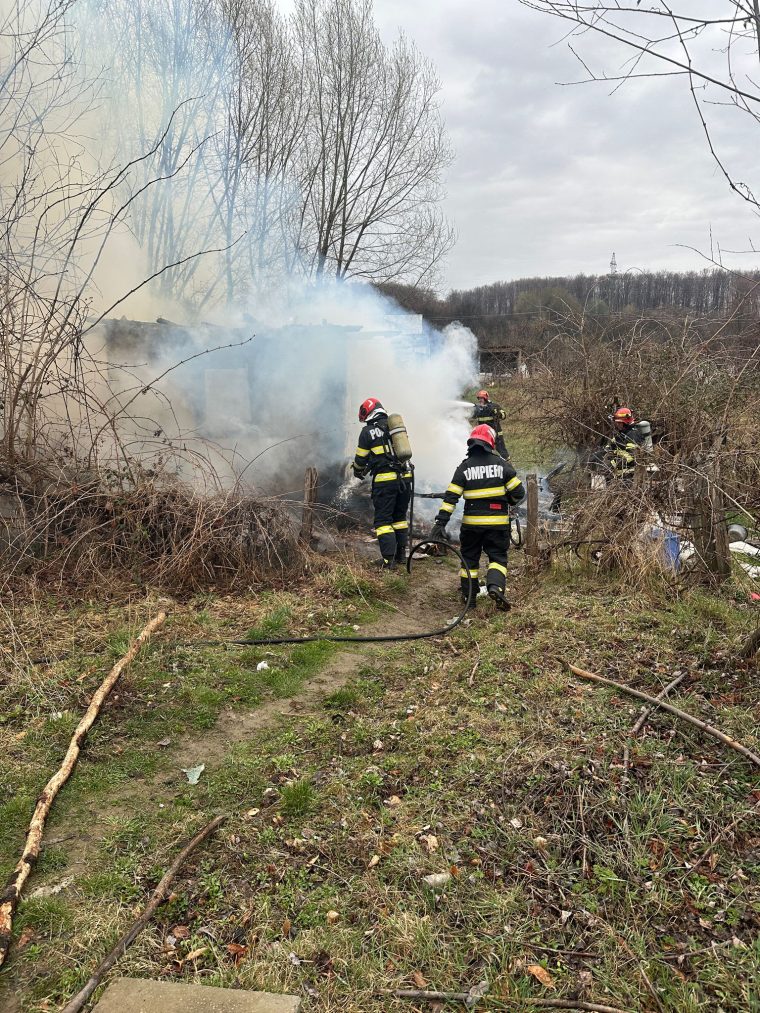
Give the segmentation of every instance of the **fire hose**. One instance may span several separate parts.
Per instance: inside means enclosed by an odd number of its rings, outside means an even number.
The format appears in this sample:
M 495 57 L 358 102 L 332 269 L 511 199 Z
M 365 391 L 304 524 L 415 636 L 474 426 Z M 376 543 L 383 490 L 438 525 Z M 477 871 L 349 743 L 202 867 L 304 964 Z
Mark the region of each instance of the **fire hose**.
M 435 630 L 409 634 L 365 636 L 350 636 L 317 634 L 300 637 L 254 638 L 219 640 L 207 640 L 187 642 L 175 645 L 187 648 L 218 646 L 266 646 L 289 645 L 317 642 L 348 643 L 387 643 L 419 640 L 447 635 L 463 622 L 470 607 L 470 601 L 473 596 L 471 592 L 464 601 L 462 609 L 456 618 L 442 627 Z M 462 569 L 466 569 L 464 560 L 459 550 L 446 540 L 426 538 L 411 547 L 406 562 L 407 573 L 411 574 L 413 554 L 419 549 L 428 545 L 439 545 L 451 551 L 459 558 Z M 477 584 L 477 578 L 470 577 L 470 593 L 473 584 Z
M 248 638 L 217 640 L 200 640 L 176 643 L 172 646 L 187 648 L 222 646 L 265 646 L 294 645 L 317 642 L 348 643 L 389 643 L 422 640 L 447 635 L 463 622 L 470 607 L 473 585 L 477 585 L 477 578 L 470 577 L 470 592 L 465 599 L 460 613 L 451 621 L 442 627 L 429 631 L 407 634 L 363 636 L 352 636 L 317 634 L 298 637 Z M 416 551 L 429 545 L 436 545 L 455 554 L 459 559 L 462 570 L 467 570 L 463 556 L 457 547 L 447 540 L 426 538 L 413 545 L 409 550 L 406 561 L 406 572 L 411 574 L 413 556 Z M 33 664 L 48 663 L 53 660 L 63 659 L 31 659 Z M 410 529 L 413 522 L 414 510 L 413 511 L 414 495 L 411 496 Z M 414 489 L 414 477 L 412 473 L 412 494 Z
M 411 634 L 382 635 L 372 636 L 349 636 L 316 634 L 303 637 L 255 638 L 195 641 L 177 645 L 185 647 L 232 646 L 266 646 L 289 645 L 317 642 L 348 643 L 384 643 L 412 641 L 447 635 L 463 622 L 470 607 L 470 603 L 473 598 L 473 585 L 478 586 L 477 578 L 469 576 L 470 586 L 461 611 L 455 619 L 444 626 L 435 630 Z M 427 538 L 415 544 L 410 548 L 406 560 L 406 573 L 411 574 L 413 556 L 417 550 L 429 545 L 436 545 L 454 553 L 459 559 L 462 571 L 468 570 L 460 550 L 446 539 L 437 539 Z M 412 467 L 409 531 L 413 531 L 414 511 L 414 470 Z M 444 498 L 429 494 L 417 494 L 427 498 Z

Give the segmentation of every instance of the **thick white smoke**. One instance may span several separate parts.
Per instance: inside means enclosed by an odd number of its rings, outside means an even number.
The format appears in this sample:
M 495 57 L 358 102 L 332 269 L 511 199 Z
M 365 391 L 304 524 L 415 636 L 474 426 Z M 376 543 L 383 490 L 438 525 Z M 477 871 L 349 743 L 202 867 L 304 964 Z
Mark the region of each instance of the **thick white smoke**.
M 302 186 L 290 163 L 276 172 L 249 157 L 230 161 L 230 113 L 241 81 L 260 86 L 254 69 L 247 78 L 222 5 L 152 3 L 136 10 L 117 0 L 90 0 L 60 15 L 55 43 L 44 50 L 49 63 L 61 62 L 69 75 L 50 113 L 50 82 L 29 72 L 39 94 L 17 151 L 34 153 L 34 176 L 57 194 L 59 174 L 79 203 L 68 201 L 44 239 L 47 259 L 37 272 L 92 321 L 115 304 L 119 325 L 107 321 L 85 339 L 96 363 L 108 362 L 105 373 L 93 368 L 86 381 L 95 396 L 80 412 L 63 386 L 61 419 L 78 427 L 77 454 L 120 469 L 129 456 L 146 468 L 205 483 L 210 463 L 221 485 L 239 481 L 264 493 L 298 494 L 305 467 L 313 465 L 337 479 L 356 444 L 358 404 L 371 394 L 405 417 L 413 449 L 419 490 L 443 490 L 464 450 L 467 413 L 455 404 L 476 378 L 475 339 L 457 324 L 440 333 L 362 282 L 311 279 L 301 252 L 301 222 L 291 236 L 293 207 L 304 204 Z M 24 174 L 25 156 L 8 157 L 1 181 L 10 194 Z M 261 54 L 274 54 L 291 29 L 270 17 L 274 40 Z M 274 133 L 290 103 L 289 92 L 271 113 Z M 35 131 L 60 135 L 57 148 L 37 145 Z M 160 316 L 181 325 L 132 326 L 129 321 L 154 321 Z M 45 16 L 45 5 L 31 0 L 29 19 Z M 20 236 L 35 235 L 34 215 L 17 230 Z M 103 419 L 89 415 L 95 402 L 102 406 Z M 60 262 L 60 276 L 46 266 Z M 61 224 L 69 228 L 62 248 Z M 294 127 L 295 144 L 306 144 Z
M 379 397 L 388 411 L 402 413 L 412 442 L 417 490 L 443 491 L 465 450 L 468 411 L 459 403 L 463 390 L 477 381 L 476 340 L 469 330 L 456 323 L 439 332 L 366 284 L 334 282 L 307 285 L 286 279 L 279 290 L 272 289 L 266 303 L 224 310 L 211 328 L 189 326 L 176 329 L 121 323 L 119 332 L 130 337 L 109 343 L 109 359 L 130 367 L 124 374 L 146 383 L 174 364 L 208 348 L 246 342 L 230 350 L 227 346 L 182 363 L 141 397 L 142 432 L 161 430 L 159 441 L 144 439 L 144 453 L 149 456 L 163 440 L 187 446 L 188 437 L 212 443 L 216 451 L 211 456 L 224 484 L 241 480 L 245 486 L 266 494 L 297 496 L 305 468 L 315 466 L 335 485 L 353 454 L 359 430 L 358 407 L 367 396 Z M 422 513 L 431 514 L 435 503 L 422 502 Z M 183 477 L 192 479 L 192 468 L 183 467 Z

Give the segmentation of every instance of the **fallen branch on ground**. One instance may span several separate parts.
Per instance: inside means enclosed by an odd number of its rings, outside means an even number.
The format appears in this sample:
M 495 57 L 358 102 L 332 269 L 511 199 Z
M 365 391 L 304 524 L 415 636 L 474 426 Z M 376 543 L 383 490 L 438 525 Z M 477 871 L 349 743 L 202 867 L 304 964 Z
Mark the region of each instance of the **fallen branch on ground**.
M 474 685 L 474 679 L 481 661 L 481 657 L 479 643 L 478 645 L 476 641 L 477 655 L 478 653 L 477 659 L 471 670 L 468 680 L 468 686 L 471 687 Z
M 586 671 L 568 663 L 570 670 L 578 676 L 610 687 L 643 700 L 649 704 L 667 711 L 699 728 L 706 733 L 718 739 L 731 748 L 745 756 L 756 766 L 760 767 L 760 757 L 734 739 L 698 718 L 667 703 L 626 685 Z
M 623 767 L 622 784 L 627 783 L 629 779 L 630 757 L 631 745 L 635 737 L 654 711 L 655 707 L 643 707 L 639 718 L 629 732 L 628 739 L 624 748 L 623 761 Z M 686 676 L 686 672 L 682 672 L 666 686 L 661 691 L 655 699 L 659 702 L 665 698 L 673 689 L 677 687 Z
M 445 1002 L 449 1001 L 466 1003 L 471 995 L 467 992 L 448 992 L 429 990 L 399 989 L 397 990 L 385 990 L 377 993 L 378 995 L 389 996 L 405 999 L 420 999 L 432 1002 L 436 1001 L 441 1002 Z
M 78 1013 L 102 981 L 105 975 L 116 962 L 120 959 L 137 936 L 148 923 L 156 909 L 168 894 L 169 888 L 181 866 L 192 851 L 218 828 L 227 819 L 225 814 L 216 817 L 196 834 L 183 849 L 158 884 L 142 913 L 99 965 L 83 988 L 64 1008 L 60 1013 Z
M 40 853 L 45 824 L 54 800 L 61 788 L 68 780 L 78 759 L 85 737 L 98 716 L 103 704 L 122 672 L 134 658 L 153 633 L 166 620 L 166 611 L 161 611 L 145 627 L 122 658 L 117 661 L 94 694 L 87 709 L 73 735 L 61 766 L 49 781 L 40 795 L 30 823 L 22 856 L 10 877 L 0 898 L 0 967 L 4 962 L 10 946 L 13 918 L 24 886 L 31 873 Z

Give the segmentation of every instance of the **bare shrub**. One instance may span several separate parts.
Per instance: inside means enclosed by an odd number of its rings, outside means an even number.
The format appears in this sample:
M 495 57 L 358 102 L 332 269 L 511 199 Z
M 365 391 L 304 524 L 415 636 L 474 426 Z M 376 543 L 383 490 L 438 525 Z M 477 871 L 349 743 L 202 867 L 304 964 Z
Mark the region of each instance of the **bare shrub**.
M 574 458 L 558 481 L 571 529 L 558 537 L 561 542 L 634 573 L 642 568 L 643 560 L 660 565 L 662 546 L 651 538 L 652 528 L 675 530 L 694 545 L 696 560 L 707 571 L 715 569 L 709 546 L 725 534 L 727 520 L 740 520 L 749 527 L 756 526 L 760 517 L 760 433 L 756 422 L 760 411 L 760 348 L 748 351 L 743 340 L 725 340 L 722 326 L 715 325 L 712 335 L 704 337 L 704 321 L 675 325 L 643 317 L 626 328 L 590 326 L 581 313 L 568 313 L 542 352 L 530 358 L 530 376 L 515 389 L 523 419 L 550 446 L 570 448 Z M 640 452 L 636 475 L 623 480 L 608 475 L 606 488 L 592 492 L 591 475 L 605 470 L 599 460 L 599 447 L 612 432 L 609 416 L 613 402 L 630 406 L 638 419 L 650 420 L 654 445 L 651 453 Z
M 54 579 L 81 584 L 102 580 L 131 580 L 180 593 L 190 593 L 204 587 L 244 586 L 292 573 L 305 564 L 292 522 L 279 503 L 257 500 L 236 490 L 210 495 L 166 478 L 140 481 L 132 491 L 110 490 L 100 475 L 80 486 L 75 483 L 44 489 L 16 478 L 15 493 L 20 509 L 13 544 L 6 547 L 6 581 L 30 572 L 47 581 Z

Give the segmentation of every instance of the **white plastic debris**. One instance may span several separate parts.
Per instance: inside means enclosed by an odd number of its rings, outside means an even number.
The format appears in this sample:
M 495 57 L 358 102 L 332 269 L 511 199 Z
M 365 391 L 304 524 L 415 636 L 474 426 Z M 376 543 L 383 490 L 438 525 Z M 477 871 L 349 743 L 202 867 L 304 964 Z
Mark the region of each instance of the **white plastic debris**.
M 186 774 L 187 780 L 190 785 L 197 785 L 201 775 L 205 769 L 205 764 L 200 764 L 191 768 L 182 768 L 182 771 Z
M 268 670 L 270 666 L 267 661 L 262 661 L 257 664 L 256 669 L 258 671 Z
M 452 878 L 451 874 L 447 872 L 435 873 L 423 877 L 423 882 L 432 889 L 442 888 L 450 882 Z

